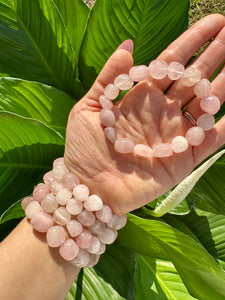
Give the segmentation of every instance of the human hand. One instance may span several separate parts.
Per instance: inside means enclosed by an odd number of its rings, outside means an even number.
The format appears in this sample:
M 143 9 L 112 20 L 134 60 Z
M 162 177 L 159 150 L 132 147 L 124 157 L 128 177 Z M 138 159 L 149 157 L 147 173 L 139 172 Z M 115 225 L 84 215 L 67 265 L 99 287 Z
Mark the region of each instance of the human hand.
M 211 130 L 206 132 L 205 138 L 202 144 L 198 146 L 189 146 L 185 152 L 162 158 L 151 157 L 147 158 L 141 158 L 133 154 L 122 154 L 115 151 L 113 145 L 105 137 L 99 116 L 101 108 L 98 99 L 103 93 L 106 85 L 113 82 L 115 77 L 120 74 L 128 73 L 133 64 L 132 56 L 128 51 L 120 49 L 114 52 L 106 64 L 90 90 L 74 107 L 70 114 L 67 129 L 65 156 L 65 162 L 68 168 L 73 172 L 90 188 L 91 192 L 100 196 L 113 210 L 117 214 L 123 214 L 148 203 L 164 193 L 183 179 L 192 171 L 195 166 L 225 143 L 225 118 L 221 119 Z M 184 87 L 180 80 L 173 83 L 168 77 L 162 80 L 155 80 L 150 77 L 134 86 L 113 108 L 117 120 L 115 126 L 118 138 L 127 137 L 133 140 L 135 144 L 153 145 L 166 142 L 170 143 L 174 137 L 178 135 L 185 136 L 187 130 L 193 126 L 182 113 L 181 109 L 188 104 L 187 111 L 196 119 L 203 113 L 199 104 L 200 99 L 196 98 L 190 103 L 194 96 L 193 87 Z M 176 40 L 164 51 L 157 57 L 169 63 L 175 61 L 185 65 L 199 48 L 210 39 L 214 38 L 208 47 L 192 63 L 201 73 L 203 78 L 209 78 L 225 58 L 225 18 L 221 15 L 210 15 L 195 24 Z M 212 93 L 218 97 L 222 104 L 225 99 L 225 91 L 223 87 L 225 82 L 225 67 L 212 83 Z

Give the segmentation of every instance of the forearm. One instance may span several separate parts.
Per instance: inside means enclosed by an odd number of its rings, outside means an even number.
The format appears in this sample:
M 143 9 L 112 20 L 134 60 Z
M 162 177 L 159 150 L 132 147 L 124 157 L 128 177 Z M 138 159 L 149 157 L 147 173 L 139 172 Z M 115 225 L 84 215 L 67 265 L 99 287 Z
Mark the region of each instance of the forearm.
M 12 299 L 25 300 L 30 299 L 34 300 L 39 299 L 45 300 L 50 299 L 58 300 L 63 300 L 80 270 L 68 262 L 61 258 L 56 249 L 49 248 L 46 242 L 45 235 L 35 232 L 25 217 L 20 223 L 4 241 L 0 245 L 0 251 L 1 255 L 0 260 L 0 299 Z

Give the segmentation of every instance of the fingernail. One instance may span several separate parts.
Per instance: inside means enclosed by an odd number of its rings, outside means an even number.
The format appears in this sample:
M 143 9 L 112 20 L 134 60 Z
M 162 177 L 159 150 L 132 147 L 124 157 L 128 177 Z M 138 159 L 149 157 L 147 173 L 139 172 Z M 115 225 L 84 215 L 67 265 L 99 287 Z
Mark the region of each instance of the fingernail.
M 128 39 L 129 40 L 125 40 L 117 49 L 122 49 L 126 50 L 131 53 L 132 56 L 133 54 L 134 44 L 132 40 Z

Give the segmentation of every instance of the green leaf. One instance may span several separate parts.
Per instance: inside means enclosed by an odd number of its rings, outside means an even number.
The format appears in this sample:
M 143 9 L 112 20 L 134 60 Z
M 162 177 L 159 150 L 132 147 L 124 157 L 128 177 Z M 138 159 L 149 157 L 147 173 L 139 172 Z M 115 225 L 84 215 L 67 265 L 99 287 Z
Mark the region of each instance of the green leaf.
M 129 215 L 128 222 L 125 228 L 120 233 L 119 242 L 123 245 L 142 254 L 160 259 L 171 261 L 173 264 L 190 294 L 198 299 L 210 300 L 215 299 L 223 300 L 225 296 L 225 274 L 212 257 L 208 253 L 201 244 L 189 236 L 178 230 L 159 220 L 148 220 L 139 218 L 133 215 Z
M 20 200 L 10 206 L 1 216 L 0 219 L 0 224 L 2 224 L 10 220 L 15 219 L 21 218 L 25 216 L 24 210 L 22 209 L 21 204 L 21 200 Z
M 138 299 L 147 300 L 151 299 L 154 300 L 190 300 L 196 299 L 191 296 L 188 292 L 173 264 L 169 261 L 156 259 L 151 257 L 137 254 L 135 256 L 136 265 L 135 266 L 135 290 L 134 299 Z
M 57 131 L 64 136 L 69 113 L 71 109 L 75 103 L 73 99 L 66 94 L 52 87 L 39 83 L 27 81 L 11 78 L 0 78 L 0 110 L 12 112 L 18 115 L 38 120 L 53 128 Z
M 10 76 L 29 80 L 38 81 L 54 86 L 74 96 L 78 90 L 75 85 L 76 73 L 77 55 L 71 44 L 71 40 L 63 18 L 53 0 L 38 0 L 34 1 L 26 0 L 0 0 L 0 24 L 1 28 L 0 41 L 0 61 L 1 73 L 6 73 Z
M 23 197 L 27 195 L 31 194 L 35 184 L 37 184 L 45 172 L 51 168 L 53 159 L 62 155 L 64 150 L 64 140 L 57 132 L 38 121 L 26 118 L 7 112 L 0 112 L 0 138 L 1 142 L 0 147 L 0 215 L 6 211 L 11 205 Z
M 125 39 L 132 39 L 135 45 L 134 52 L 134 64 L 141 64 L 148 62 L 154 58 L 181 33 L 185 30 L 188 22 L 188 18 L 189 0 L 183 0 L 177 1 L 175 6 L 173 1 L 167 0 L 141 0 L 137 1 L 133 0 L 97 0 L 90 14 L 87 28 L 81 48 L 79 64 L 80 77 L 82 82 L 86 88 L 90 87 L 99 72 L 109 57 Z

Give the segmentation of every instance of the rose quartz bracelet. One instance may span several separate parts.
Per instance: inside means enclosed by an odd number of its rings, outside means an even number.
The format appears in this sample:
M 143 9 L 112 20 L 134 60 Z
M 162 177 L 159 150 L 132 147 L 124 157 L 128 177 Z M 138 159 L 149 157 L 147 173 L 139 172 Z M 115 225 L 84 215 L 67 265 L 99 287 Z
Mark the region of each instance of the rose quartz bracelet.
M 68 170 L 65 165 L 63 158 L 57 158 L 53 164 L 53 170 L 45 174 L 43 178 L 44 182 L 36 186 L 33 192 L 33 196 L 24 198 L 21 203 L 22 207 L 25 211 L 26 216 L 35 230 L 42 233 L 46 233 L 46 237 L 49 247 L 55 248 L 59 247 L 59 253 L 64 259 L 71 262 L 74 266 L 81 267 L 93 267 L 99 260 L 100 254 L 104 253 L 107 244 L 113 243 L 117 237 L 117 231 L 125 226 L 127 219 L 126 215 L 120 216 L 114 214 L 109 206 L 104 204 L 100 197 L 96 195 L 90 195 L 88 187 L 80 182 L 79 178 Z

